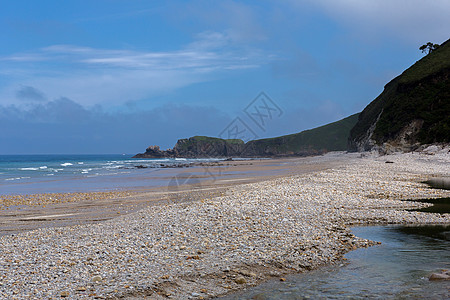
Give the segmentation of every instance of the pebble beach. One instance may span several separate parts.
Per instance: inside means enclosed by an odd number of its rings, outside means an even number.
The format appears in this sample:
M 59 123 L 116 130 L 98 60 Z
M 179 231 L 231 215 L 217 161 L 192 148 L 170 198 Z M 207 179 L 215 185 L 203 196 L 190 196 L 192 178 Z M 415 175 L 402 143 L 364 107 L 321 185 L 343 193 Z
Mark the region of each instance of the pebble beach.
M 430 188 L 421 182 L 434 177 L 450 177 L 450 154 L 448 149 L 440 149 L 432 153 L 411 153 L 380 156 L 373 154 L 338 154 L 347 161 L 343 165 L 320 171 L 272 179 L 255 183 L 233 185 L 222 192 L 209 197 L 205 195 L 189 202 L 170 201 L 99 223 L 55 228 L 43 228 L 0 237 L 0 299 L 207 299 L 230 293 L 272 278 L 282 280 L 288 274 L 308 271 L 323 265 L 342 262 L 344 253 L 358 248 L 372 246 L 378 243 L 354 236 L 350 231 L 352 225 L 395 224 L 450 224 L 450 214 L 439 214 L 411 211 L 407 210 L 431 205 L 407 200 L 429 198 L 450 197 L 450 191 Z

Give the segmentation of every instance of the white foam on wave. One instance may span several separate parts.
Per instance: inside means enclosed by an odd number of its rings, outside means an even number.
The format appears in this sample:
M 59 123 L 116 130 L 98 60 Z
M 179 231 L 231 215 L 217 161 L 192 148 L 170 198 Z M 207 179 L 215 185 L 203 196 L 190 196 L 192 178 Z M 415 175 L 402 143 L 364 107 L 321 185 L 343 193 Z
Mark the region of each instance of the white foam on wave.
M 81 172 L 81 174 L 88 174 L 90 170 L 91 171 L 93 170 L 91 169 L 83 169 Z
M 175 158 L 175 161 L 185 161 L 188 159 L 184 158 Z
M 40 169 L 47 169 L 47 166 L 42 166 L 40 167 L 38 168 Z
M 28 179 L 32 177 L 16 177 L 14 178 L 8 178 L 4 180 L 6 181 L 10 181 L 24 179 Z
M 109 166 L 106 166 L 102 168 L 109 169 L 117 169 L 125 166 L 123 165 L 113 165 Z
M 98 173 L 96 173 L 92 175 L 87 175 L 87 177 L 96 177 L 101 175 Z
M 66 166 L 70 166 L 74 164 L 71 163 L 62 163 L 64 164 L 59 164 L 64 167 Z
M 167 162 L 172 160 L 170 159 L 166 159 L 166 158 L 164 159 L 145 159 L 127 160 L 123 161 L 123 163 L 133 163 L 131 164 L 140 163 L 154 163 Z
M 83 162 L 78 162 L 79 165 L 83 165 L 85 163 Z
M 20 168 L 20 170 L 25 171 L 32 171 L 39 170 L 39 168 L 29 167 L 25 167 L 27 168 Z

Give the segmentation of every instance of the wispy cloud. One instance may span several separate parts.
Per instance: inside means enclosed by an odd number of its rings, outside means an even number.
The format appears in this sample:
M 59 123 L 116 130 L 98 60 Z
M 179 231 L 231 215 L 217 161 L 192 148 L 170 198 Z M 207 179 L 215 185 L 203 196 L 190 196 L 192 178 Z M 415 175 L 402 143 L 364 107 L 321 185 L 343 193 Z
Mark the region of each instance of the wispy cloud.
M 48 56 L 41 54 L 43 53 L 38 53 L 28 54 L 24 53 L 22 54 L 16 54 L 8 56 L 2 57 L 1 56 L 0 61 L 21 62 L 31 62 L 48 60 L 49 58 Z
M 19 86 L 30 86 L 40 90 L 52 99 L 63 96 L 75 99 L 84 105 L 89 105 L 99 103 L 110 103 L 117 104 L 132 100 L 137 100 L 182 87 L 193 83 L 211 80 L 215 75 L 221 72 L 231 72 L 242 69 L 257 68 L 270 60 L 269 55 L 253 48 L 241 47 L 235 44 L 229 34 L 222 32 L 214 32 L 208 31 L 198 34 L 193 42 L 176 51 L 143 51 L 124 49 L 104 49 L 74 45 L 52 45 L 38 50 L 34 52 L 14 54 L 0 58 L 6 65 L 3 73 L 14 70 L 18 70 L 9 86 L 0 91 L 0 103 L 13 103 Z M 33 62 L 32 66 L 26 62 Z M 29 76 L 22 76 L 25 72 Z

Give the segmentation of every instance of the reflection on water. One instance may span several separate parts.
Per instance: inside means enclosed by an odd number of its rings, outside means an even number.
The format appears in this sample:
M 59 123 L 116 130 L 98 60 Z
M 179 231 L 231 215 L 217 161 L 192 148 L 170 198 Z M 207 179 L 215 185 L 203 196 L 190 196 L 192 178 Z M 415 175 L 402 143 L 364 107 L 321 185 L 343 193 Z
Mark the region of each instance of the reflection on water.
M 428 281 L 428 277 L 431 273 L 450 268 L 450 243 L 449 238 L 450 226 L 403 227 L 399 226 L 378 226 L 374 227 L 358 227 L 353 229 L 354 234 L 361 237 L 381 242 L 383 244 L 366 249 L 358 249 L 345 255 L 348 260 L 346 265 L 326 267 L 308 273 L 289 276 L 286 282 L 272 281 L 240 293 L 225 297 L 224 299 L 450 299 L 450 281 Z
M 429 207 L 419 209 L 415 209 L 411 211 L 416 211 L 445 214 L 446 213 L 450 213 L 450 198 L 437 198 L 433 199 L 428 199 L 410 200 L 412 201 L 430 203 L 434 205 Z M 450 177 L 439 177 L 437 178 L 432 178 L 428 180 L 422 183 L 428 184 L 430 188 L 450 190 Z
M 442 177 L 438 178 L 432 178 L 428 180 L 423 182 L 424 183 L 428 184 L 431 188 L 439 189 L 443 189 L 450 190 L 450 178 L 446 177 Z
M 438 213 L 442 214 L 446 213 L 450 213 L 450 198 L 438 198 L 434 199 L 427 199 L 413 200 L 411 201 L 430 203 L 434 205 L 429 207 L 418 209 L 413 209 L 410 211 L 418 211 L 423 212 Z

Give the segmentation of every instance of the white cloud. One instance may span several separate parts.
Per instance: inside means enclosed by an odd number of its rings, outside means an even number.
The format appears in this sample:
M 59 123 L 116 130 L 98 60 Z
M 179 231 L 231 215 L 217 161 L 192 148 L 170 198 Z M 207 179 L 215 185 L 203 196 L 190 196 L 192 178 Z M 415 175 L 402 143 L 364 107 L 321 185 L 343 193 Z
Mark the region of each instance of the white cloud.
M 268 56 L 255 49 L 249 49 L 235 45 L 232 38 L 225 32 L 215 32 L 207 31 L 197 35 L 195 41 L 176 51 L 162 51 L 156 52 L 129 50 L 101 49 L 71 45 L 54 45 L 40 49 L 34 53 L 15 54 L 1 58 L 7 64 L 0 74 L 8 74 L 9 85 L 0 90 L 0 104 L 10 104 L 15 103 L 18 89 L 22 86 L 31 86 L 40 90 L 47 95 L 49 100 L 64 97 L 71 98 L 84 105 L 103 104 L 120 104 L 130 101 L 141 100 L 195 83 L 211 80 L 217 74 L 223 71 L 229 71 L 252 68 L 256 68 L 263 64 L 267 63 Z M 26 63 L 33 61 L 31 65 Z

